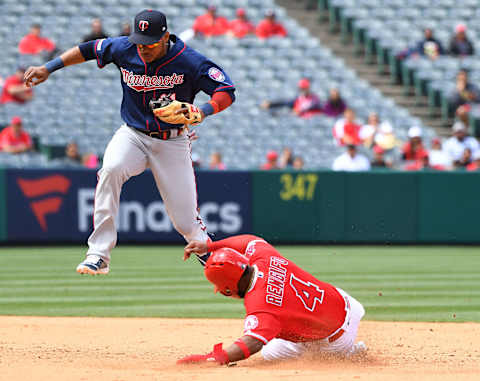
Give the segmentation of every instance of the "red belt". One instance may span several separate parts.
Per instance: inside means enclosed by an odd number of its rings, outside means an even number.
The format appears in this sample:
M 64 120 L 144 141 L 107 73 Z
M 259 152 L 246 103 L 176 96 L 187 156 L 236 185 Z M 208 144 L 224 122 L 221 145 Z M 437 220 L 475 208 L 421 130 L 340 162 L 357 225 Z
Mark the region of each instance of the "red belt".
M 339 339 L 345 332 L 345 330 L 341 329 L 338 332 L 328 338 L 328 342 L 331 343 Z

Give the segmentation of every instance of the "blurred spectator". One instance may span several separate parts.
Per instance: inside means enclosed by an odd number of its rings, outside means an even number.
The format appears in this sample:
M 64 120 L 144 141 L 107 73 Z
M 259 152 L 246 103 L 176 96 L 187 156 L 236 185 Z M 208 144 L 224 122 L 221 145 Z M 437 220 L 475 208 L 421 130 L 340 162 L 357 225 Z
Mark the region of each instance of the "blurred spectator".
M 440 166 L 446 169 L 450 169 L 451 165 L 451 161 L 449 157 L 446 152 L 442 148 L 442 141 L 437 137 L 432 140 L 431 149 L 429 153 L 429 158 L 430 164 L 434 167 Z
M 341 98 L 339 90 L 335 88 L 331 89 L 330 88 L 329 97 L 326 102 L 323 106 L 322 111 L 328 116 L 333 117 L 337 117 L 345 112 L 346 105 L 342 98 Z
M 362 125 L 360 131 L 359 135 L 361 139 L 366 147 L 372 147 L 375 135 L 379 132 L 380 124 L 379 117 L 376 112 L 371 112 L 368 117 L 366 124 Z
M 119 36 L 130 36 L 131 32 L 131 26 L 130 22 L 123 22 L 121 28 L 121 30 Z
M 192 165 L 194 169 L 200 169 L 202 165 L 201 162 L 199 155 L 197 153 L 193 152 L 191 156 L 192 161 Z
M 5 80 L 2 92 L 0 98 L 0 103 L 2 104 L 11 102 L 20 103 L 24 103 L 30 101 L 33 97 L 33 89 L 26 86 L 23 79 L 25 71 L 25 68 L 19 67 L 16 72 Z
M 37 24 L 33 24 L 28 34 L 23 37 L 20 42 L 18 46 L 19 52 L 22 54 L 36 55 L 43 52 L 47 52 L 53 54 L 56 48 L 55 43 L 47 38 L 41 35 L 41 25 Z
M 344 113 L 344 118 L 337 121 L 334 126 L 333 131 L 333 135 L 336 140 L 338 145 L 358 145 L 362 143 L 360 136 L 360 131 L 361 127 L 356 121 L 356 117 L 355 113 L 353 109 L 347 108 Z
M 222 161 L 222 157 L 220 152 L 215 152 L 211 154 L 210 158 L 209 169 L 214 170 L 225 170 L 226 168 L 225 164 Z
M 450 103 L 453 108 L 456 112 L 457 116 L 466 124 L 468 124 L 468 113 L 471 107 L 471 103 L 475 103 L 480 101 L 480 89 L 475 85 L 469 81 L 467 71 L 463 70 L 460 70 L 457 75 L 456 82 L 456 91 L 452 95 L 450 99 Z
M 266 156 L 267 162 L 263 164 L 260 168 L 263 170 L 266 170 L 279 169 L 278 163 L 277 162 L 278 158 L 278 154 L 277 152 L 272 150 L 273 151 L 269 151 Z
M 297 155 L 293 161 L 293 169 L 298 170 L 302 170 L 304 167 L 304 162 L 302 157 Z
M 474 55 L 474 49 L 471 41 L 467 38 L 466 33 L 466 29 L 467 29 L 465 24 L 458 24 L 455 28 L 455 33 L 452 37 L 450 41 L 449 48 L 449 53 L 454 56 L 459 56 Z
M 282 168 L 292 167 L 294 162 L 293 155 L 291 148 L 287 147 L 285 147 L 282 152 L 279 162 L 279 167 Z
M 259 23 L 256 28 L 256 36 L 263 39 L 277 36 L 283 37 L 287 36 L 287 32 L 283 25 L 276 21 L 276 16 L 274 10 L 268 10 L 265 14 L 265 18 L 261 21 Z
M 97 156 L 93 153 L 89 153 L 82 155 L 79 153 L 78 146 L 75 142 L 70 142 L 65 149 L 65 155 L 68 161 L 80 164 L 88 168 L 97 168 L 99 164 Z
M 402 159 L 407 161 L 416 160 L 422 160 L 428 153 L 423 144 L 422 140 L 422 136 L 423 132 L 421 128 L 417 126 L 413 126 L 408 130 L 408 134 L 409 140 L 402 148 Z
M 462 122 L 456 121 L 452 127 L 453 136 L 451 137 L 445 142 L 444 147 L 445 152 L 454 166 L 461 166 L 462 157 L 464 157 L 464 153 L 467 148 L 470 149 L 471 153 L 474 153 L 480 149 L 479 143 L 474 137 L 468 136 L 466 126 Z
M 228 34 L 234 37 L 238 38 L 242 38 L 249 34 L 255 33 L 255 26 L 248 20 L 245 9 L 239 7 L 236 11 L 237 18 L 229 23 L 229 30 Z
M 385 151 L 390 151 L 397 146 L 397 139 L 394 132 L 393 128 L 389 122 L 386 121 L 382 122 L 378 131 L 374 138 L 374 144 L 380 147 Z
M 455 163 L 455 167 L 458 168 L 465 168 L 469 166 L 472 162 L 473 158 L 472 151 L 470 148 L 465 148 L 460 159 L 461 160 L 456 161 Z
M 0 133 L 0 151 L 6 152 L 14 154 L 21 153 L 31 150 L 32 146 L 32 141 L 28 133 L 23 130 L 22 118 L 16 116 L 11 119 L 11 122 L 9 126 L 3 129 Z
M 440 41 L 434 38 L 432 29 L 426 28 L 424 31 L 424 40 L 419 41 L 414 52 L 418 53 L 419 55 L 428 57 L 434 59 L 436 59 L 440 55 L 446 54 Z
M 468 164 L 466 168 L 468 172 L 469 171 L 476 171 L 480 170 L 480 150 L 477 150 L 472 156 L 472 163 Z
M 193 28 L 195 35 L 202 35 L 206 37 L 217 36 L 227 33 L 229 27 L 229 23 L 227 19 L 223 17 L 217 15 L 217 10 L 216 6 L 210 5 L 207 9 L 206 13 L 197 17 L 195 20 L 192 28 Z
M 303 78 L 298 83 L 299 95 L 294 99 L 283 101 L 264 101 L 261 105 L 262 108 L 266 109 L 282 107 L 290 107 L 297 116 L 304 118 L 309 118 L 317 114 L 322 113 L 322 106 L 319 97 L 311 91 L 311 85 L 309 79 Z
M 430 170 L 444 170 L 445 168 L 441 166 L 437 165 L 438 166 L 433 166 L 431 165 L 428 152 L 424 151 L 419 159 L 406 165 L 405 169 L 408 171 Z
M 365 171 L 370 170 L 370 164 L 367 158 L 363 155 L 358 153 L 357 146 L 350 144 L 347 147 L 347 152 L 346 152 L 335 159 L 332 168 L 335 171 Z
M 104 33 L 101 19 L 97 18 L 96 18 L 92 20 L 91 25 L 91 32 L 83 37 L 83 42 L 86 42 L 94 40 L 99 39 L 107 38 L 109 36 Z
M 371 163 L 371 167 L 374 168 L 391 168 L 392 166 L 392 162 L 386 160 L 384 155 L 385 151 L 380 147 L 375 145 L 373 149 L 374 157 Z

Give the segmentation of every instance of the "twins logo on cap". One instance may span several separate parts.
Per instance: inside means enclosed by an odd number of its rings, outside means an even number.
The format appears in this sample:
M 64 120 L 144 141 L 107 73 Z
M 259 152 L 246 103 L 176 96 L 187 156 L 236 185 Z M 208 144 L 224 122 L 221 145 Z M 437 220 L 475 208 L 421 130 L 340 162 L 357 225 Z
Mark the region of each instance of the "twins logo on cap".
M 219 69 L 215 67 L 211 67 L 208 71 L 208 73 L 209 77 L 216 81 L 221 82 L 222 82 L 225 80 L 225 76 Z
M 140 20 L 139 23 L 139 28 L 142 32 L 148 29 L 149 25 L 149 22 L 145 20 Z

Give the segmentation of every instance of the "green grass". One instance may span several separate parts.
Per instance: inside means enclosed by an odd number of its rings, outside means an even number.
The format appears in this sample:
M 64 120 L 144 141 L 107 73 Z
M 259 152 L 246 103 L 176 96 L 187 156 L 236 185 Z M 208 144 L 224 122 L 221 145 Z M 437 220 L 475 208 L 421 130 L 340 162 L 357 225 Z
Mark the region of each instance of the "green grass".
M 137 316 L 242 318 L 244 310 L 241 301 L 213 294 L 213 288 L 203 277 L 200 265 L 196 261 L 182 262 L 182 247 L 143 247 L 123 246 L 114 250 L 110 275 L 106 276 L 80 276 L 73 271 L 82 258 L 85 249 L 81 247 L 31 248 L 0 248 L 0 315 L 97 316 Z M 480 249 L 476 247 L 313 247 L 283 246 L 278 249 L 286 256 L 321 279 L 344 289 L 364 304 L 367 312 L 366 319 L 401 321 L 480 321 Z

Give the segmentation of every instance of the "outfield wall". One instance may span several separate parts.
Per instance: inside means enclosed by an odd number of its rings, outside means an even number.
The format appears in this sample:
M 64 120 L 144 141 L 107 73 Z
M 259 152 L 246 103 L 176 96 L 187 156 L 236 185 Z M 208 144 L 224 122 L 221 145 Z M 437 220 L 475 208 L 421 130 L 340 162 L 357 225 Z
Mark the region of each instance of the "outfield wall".
M 459 172 L 370 172 L 366 173 L 257 171 L 253 172 L 221 172 L 199 171 L 197 175 L 198 198 L 200 211 L 209 230 L 218 239 L 229 235 L 253 232 L 273 242 L 294 243 L 480 243 L 480 235 L 477 220 L 480 215 L 480 174 Z M 26 242 L 61 242 L 84 243 L 91 231 L 96 174 L 93 170 L 28 170 L 9 169 L 0 171 L 0 241 L 13 243 Z M 149 171 L 125 183 L 122 195 L 118 222 L 119 242 L 152 242 L 181 243 L 184 239 L 173 229 Z
M 381 172 L 362 173 L 324 172 L 294 173 L 257 172 L 253 176 L 253 230 L 271 241 L 326 243 L 459 243 L 480 243 L 480 173 L 450 172 Z

